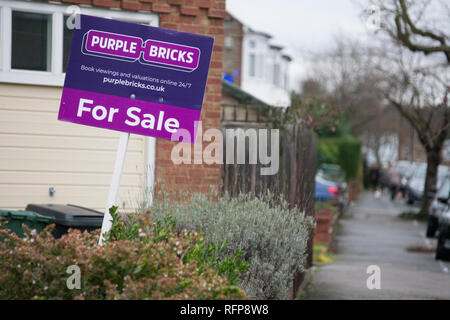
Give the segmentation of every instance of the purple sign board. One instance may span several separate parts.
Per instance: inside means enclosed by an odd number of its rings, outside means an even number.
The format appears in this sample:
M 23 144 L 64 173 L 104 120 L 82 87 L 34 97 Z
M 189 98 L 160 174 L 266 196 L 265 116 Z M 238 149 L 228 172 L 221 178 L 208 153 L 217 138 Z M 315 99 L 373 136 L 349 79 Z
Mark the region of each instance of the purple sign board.
M 195 123 L 200 119 L 201 111 L 214 39 L 206 36 L 124 22 L 84 15 L 80 15 L 80 28 L 74 30 L 73 38 L 58 118 L 59 120 L 120 131 L 168 139 L 179 130 L 183 129 L 189 131 L 193 144 L 197 135 Z

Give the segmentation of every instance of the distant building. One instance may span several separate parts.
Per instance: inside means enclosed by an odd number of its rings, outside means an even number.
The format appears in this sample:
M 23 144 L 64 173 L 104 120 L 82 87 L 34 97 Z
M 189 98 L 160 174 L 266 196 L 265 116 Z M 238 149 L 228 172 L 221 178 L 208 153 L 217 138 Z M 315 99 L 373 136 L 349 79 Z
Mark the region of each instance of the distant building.
M 244 35 L 243 30 L 243 24 L 228 13 L 227 14 L 224 25 L 224 41 L 223 64 L 223 72 L 225 77 L 228 77 L 228 82 L 231 82 L 240 87 L 241 85 L 242 56 L 243 38 Z
M 264 32 L 256 31 L 245 25 L 227 12 L 224 30 L 224 48 L 223 63 L 224 77 L 225 81 L 231 82 L 238 86 L 243 90 L 254 96 L 269 105 L 280 107 L 288 107 L 290 104 L 289 67 L 291 60 L 289 56 L 283 53 L 283 47 L 275 45 L 270 42 L 272 36 Z

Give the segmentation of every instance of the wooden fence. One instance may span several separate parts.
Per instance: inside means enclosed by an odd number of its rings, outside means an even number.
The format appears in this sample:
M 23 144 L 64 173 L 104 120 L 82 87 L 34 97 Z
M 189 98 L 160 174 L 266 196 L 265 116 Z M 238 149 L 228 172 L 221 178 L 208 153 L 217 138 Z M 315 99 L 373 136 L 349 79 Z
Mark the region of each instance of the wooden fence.
M 306 215 L 314 216 L 314 202 L 315 174 L 317 162 L 317 137 L 312 131 L 302 129 L 298 125 L 290 124 L 279 129 L 279 169 L 277 173 L 272 175 L 261 175 L 259 170 L 269 165 L 261 165 L 259 161 L 255 164 L 248 163 L 254 151 L 249 149 L 248 140 L 245 146 L 245 164 L 239 164 L 235 162 L 231 164 L 226 164 L 226 153 L 224 150 L 224 164 L 222 168 L 222 180 L 223 190 L 234 196 L 242 192 L 258 195 L 268 190 L 278 195 L 283 194 L 291 207 L 299 207 Z M 243 108 L 236 107 L 222 116 L 222 130 L 226 138 L 226 130 L 240 128 L 244 130 L 253 129 L 257 132 L 268 129 L 274 129 L 275 127 L 272 117 L 277 117 L 278 109 L 274 112 L 266 109 L 262 112 L 251 108 L 256 106 L 247 106 Z M 296 274 L 293 286 L 293 296 L 295 296 L 304 276 L 303 274 Z M 307 268 L 312 267 L 312 232 L 311 234 L 308 246 L 308 255 Z M 268 130 L 268 147 L 274 133 Z M 235 142 L 234 147 L 234 155 L 236 161 L 237 147 Z M 227 142 L 224 138 L 225 150 Z M 241 117 L 237 118 L 240 112 Z M 253 114 L 258 116 L 248 116 Z M 269 147 L 269 156 L 271 151 Z

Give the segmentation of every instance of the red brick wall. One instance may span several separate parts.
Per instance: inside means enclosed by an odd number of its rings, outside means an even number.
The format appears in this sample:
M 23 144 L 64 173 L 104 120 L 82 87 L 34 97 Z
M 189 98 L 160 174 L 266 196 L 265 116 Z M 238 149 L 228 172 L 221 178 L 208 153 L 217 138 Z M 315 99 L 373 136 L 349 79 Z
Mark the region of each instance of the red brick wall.
M 159 5 L 165 5 L 168 13 L 160 14 L 160 26 L 165 28 L 208 35 L 215 38 L 214 48 L 209 73 L 201 119 L 204 132 L 209 128 L 216 128 L 220 130 L 221 126 L 220 118 L 221 114 L 222 86 L 222 65 L 225 9 L 225 0 L 205 1 L 195 0 L 167 0 L 158 2 Z M 170 159 L 171 152 L 174 142 L 159 139 L 157 143 L 156 166 L 156 179 L 157 185 L 163 184 L 166 190 L 187 190 L 197 192 L 208 192 L 211 185 L 216 187 L 220 186 L 221 178 L 220 165 L 192 164 L 173 165 Z M 195 152 L 192 147 L 192 158 Z
M 220 116 L 221 112 L 222 86 L 221 88 L 223 48 L 225 8 L 225 0 L 60 0 L 60 2 L 71 4 L 83 4 L 107 8 L 120 8 L 124 10 L 139 11 L 150 11 L 159 15 L 160 21 L 159 27 L 182 31 L 208 35 L 215 38 L 214 48 L 208 78 L 202 113 L 203 131 L 209 128 L 221 128 Z M 166 140 L 158 139 L 156 147 L 156 179 L 157 185 L 164 185 L 166 190 L 186 190 L 198 192 L 208 192 L 211 185 L 219 187 L 221 179 L 220 165 L 193 164 L 188 166 L 184 164 L 175 166 L 170 159 L 171 151 L 175 143 Z M 194 153 L 192 147 L 192 158 Z
M 323 208 L 315 211 L 316 227 L 314 231 L 314 243 L 326 243 L 328 247 L 332 240 L 333 231 L 334 223 L 334 218 L 335 210 Z

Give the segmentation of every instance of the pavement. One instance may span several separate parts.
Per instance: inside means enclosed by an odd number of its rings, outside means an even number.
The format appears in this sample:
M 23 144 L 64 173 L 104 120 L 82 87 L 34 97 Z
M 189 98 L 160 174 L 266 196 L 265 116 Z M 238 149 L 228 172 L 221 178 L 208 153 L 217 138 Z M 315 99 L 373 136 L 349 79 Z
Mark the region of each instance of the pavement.
M 323 299 L 360 299 L 364 300 L 419 299 L 450 299 L 450 263 L 434 260 L 434 253 L 411 251 L 412 247 L 431 249 L 436 247 L 436 239 L 425 239 L 426 224 L 419 221 L 398 219 L 398 215 L 403 212 L 412 210 L 400 199 L 391 202 L 387 194 L 377 199 L 372 193 L 368 192 L 362 194 L 359 200 L 353 205 L 339 222 L 335 240 L 337 255 L 336 261 L 319 268 L 314 272 L 304 298 L 308 300 Z M 368 289 L 367 280 L 373 275 L 372 271 L 368 273 L 368 267 L 373 265 L 378 266 L 380 271 L 380 289 Z

